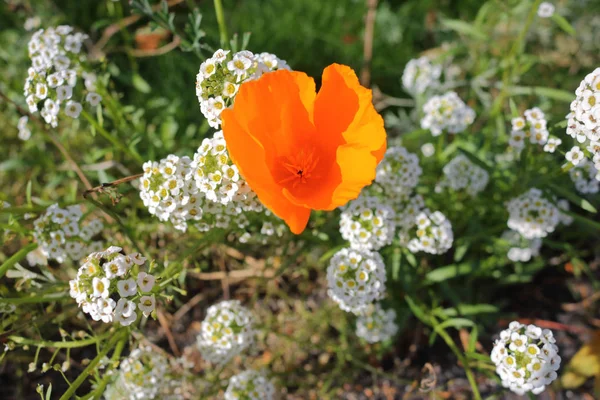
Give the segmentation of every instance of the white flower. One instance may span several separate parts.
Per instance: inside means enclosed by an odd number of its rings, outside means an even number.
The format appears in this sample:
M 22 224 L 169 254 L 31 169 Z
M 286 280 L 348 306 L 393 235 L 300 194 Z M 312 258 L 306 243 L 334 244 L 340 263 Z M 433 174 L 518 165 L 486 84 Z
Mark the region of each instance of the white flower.
M 432 254 L 442 254 L 448 251 L 452 246 L 454 237 L 450 221 L 439 210 L 432 213 L 429 209 L 425 208 L 414 217 L 414 224 L 416 228 L 411 229 L 410 239 L 406 245 L 409 251 L 414 252 L 423 251 Z
M 585 156 L 584 154 L 578 146 L 574 146 L 571 150 L 566 153 L 565 156 L 566 160 L 571 162 L 574 166 L 576 166 L 582 161 Z
M 70 117 L 73 118 L 78 118 L 81 112 L 82 108 L 81 104 L 80 103 L 69 100 L 66 104 L 65 110 L 65 114 Z
M 439 188 L 448 187 L 454 191 L 465 190 L 469 195 L 474 196 L 484 190 L 489 180 L 489 175 L 487 171 L 470 161 L 466 156 L 459 154 L 443 167 L 444 177 L 439 184 Z
M 197 338 L 197 344 L 202 355 L 207 361 L 218 364 L 225 364 L 233 357 L 241 352 L 253 344 L 256 332 L 253 327 L 253 318 L 249 310 L 242 306 L 239 301 L 232 300 L 230 301 L 224 301 L 208 308 L 206 317 L 201 324 L 201 331 Z
M 135 280 L 130 278 L 131 279 L 121 280 L 117 282 L 117 286 L 119 294 L 122 297 L 129 297 L 134 295 L 137 293 L 137 289 Z
M 398 327 L 395 322 L 396 314 L 393 309 L 385 310 L 381 307 L 380 303 L 376 303 L 369 306 L 365 312 L 358 316 L 356 323 L 356 335 L 370 343 L 375 343 L 388 340 L 394 336 L 398 331 Z
M 62 100 L 61 101 L 70 99 L 72 96 L 72 87 L 67 85 L 63 85 L 56 88 L 57 96 L 58 100 Z
M 328 295 L 339 305 L 342 310 L 359 314 L 364 311 L 372 303 L 384 297 L 386 279 L 385 266 L 379 253 L 358 249 L 341 249 L 331 259 L 327 271 Z
M 552 3 L 546 2 L 542 2 L 539 6 L 537 13 L 540 18 L 548 18 L 552 17 L 555 11 L 555 7 Z
M 599 171 L 593 163 L 587 159 L 583 159 L 575 165 L 569 172 L 570 177 L 574 184 L 577 191 L 584 194 L 594 194 L 600 192 L 600 182 L 598 179 Z
M 421 151 L 424 157 L 431 157 L 435 152 L 435 148 L 433 144 L 428 142 L 428 143 L 423 144 L 421 147 Z
M 40 100 L 45 100 L 48 94 L 48 89 L 46 84 L 44 83 L 38 83 L 35 88 L 35 96 Z
M 340 220 L 340 232 L 343 238 L 351 243 L 351 247 L 372 250 L 377 250 L 391 243 L 393 239 L 396 227 L 394 219 L 395 214 L 391 207 L 381 202 L 377 197 L 371 196 L 361 196 L 350 203 L 342 213 Z
M 87 94 L 85 100 L 92 106 L 97 106 L 100 102 L 102 100 L 102 96 L 96 93 L 91 92 Z
M 137 320 L 137 315 L 135 311 L 136 306 L 134 302 L 121 297 L 117 303 L 115 310 L 114 321 L 119 323 L 123 326 L 128 326 Z
M 258 372 L 253 370 L 248 370 L 231 377 L 224 396 L 224 400 L 274 400 L 275 396 L 275 387 L 268 379 Z
M 410 194 L 417 185 L 422 172 L 417 154 L 408 152 L 403 146 L 393 146 L 388 148 L 383 159 L 377 167 L 375 181 L 381 185 L 385 191 L 386 195 L 390 196 L 393 194 Z
M 543 149 L 546 152 L 550 153 L 554 153 L 555 149 L 563 142 L 559 139 L 557 138 L 549 138 Z
M 111 281 L 107 278 L 102 278 L 94 277 L 92 283 L 93 291 L 93 295 L 94 297 L 98 297 L 107 298 L 109 294 L 110 282 Z
M 440 79 L 442 71 L 442 66 L 434 64 L 426 57 L 419 57 L 421 58 L 409 60 L 403 72 L 402 79 L 403 86 L 410 94 L 417 95 L 425 93 L 428 89 L 437 88 L 440 84 Z
M 507 223 L 508 227 L 518 232 L 526 239 L 531 239 L 545 237 L 549 233 L 553 232 L 560 221 L 560 212 L 556 206 L 546 199 L 542 197 L 542 192 L 536 188 L 532 188 L 527 192 L 518 197 L 511 200 L 507 203 L 509 218 Z
M 496 366 L 503 385 L 520 396 L 528 392 L 535 394 L 541 393 L 557 376 L 556 371 L 560 366 L 560 358 L 558 354 L 558 348 L 552 344 L 546 344 L 550 340 L 554 340 L 552 333 L 547 331 L 547 339 L 544 338 L 541 328 L 534 325 L 525 326 L 516 322 L 500 333 L 500 339 L 495 342 L 491 355 L 491 360 Z
M 542 244 L 541 239 L 537 238 L 531 239 L 526 239 L 518 232 L 511 230 L 506 230 L 502 236 L 502 239 L 508 242 L 511 247 L 508 249 L 507 256 L 512 262 L 526 262 L 530 261 L 532 257 L 538 256 Z
M 146 316 L 150 315 L 154 310 L 156 305 L 156 301 L 154 295 L 150 296 L 144 295 L 145 296 L 141 296 L 138 305 L 139 310 Z
M 424 116 L 421 120 L 421 128 L 430 130 L 433 136 L 438 136 L 445 132 L 452 134 L 456 134 L 464 131 L 470 125 L 474 122 L 475 116 L 475 112 L 461 100 L 455 92 L 448 92 L 441 96 L 433 96 L 423 105 L 423 112 Z
M 145 292 L 143 293 L 151 292 L 154 286 L 155 281 L 155 277 L 152 275 L 148 274 L 144 272 L 140 272 L 137 279 L 137 283 L 140 289 L 140 291 Z

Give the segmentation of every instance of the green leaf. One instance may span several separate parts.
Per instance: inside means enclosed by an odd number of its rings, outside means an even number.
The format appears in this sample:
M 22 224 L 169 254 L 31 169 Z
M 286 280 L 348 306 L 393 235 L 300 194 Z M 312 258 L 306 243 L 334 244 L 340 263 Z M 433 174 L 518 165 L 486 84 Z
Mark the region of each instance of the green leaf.
M 489 173 L 491 174 L 493 172 L 493 168 L 474 154 L 468 150 L 462 147 L 458 147 L 458 150 L 462 153 L 474 163 L 484 169 Z
M 588 218 L 578 214 L 571 211 L 560 211 L 563 213 L 572 216 L 575 220 L 580 222 L 588 226 L 593 229 L 600 230 L 600 223 Z
M 576 36 L 576 32 L 575 30 L 572 26 L 565 18 L 560 15 L 556 13 L 554 13 L 551 18 L 563 31 L 572 36 Z
M 456 249 L 454 255 L 454 261 L 456 262 L 460 262 L 464 257 L 470 246 L 470 243 L 464 243 L 456 246 Z
M 437 326 L 439 327 L 438 328 L 444 329 L 448 327 L 452 327 L 458 329 L 466 327 L 472 327 L 475 325 L 474 322 L 468 319 L 464 318 L 453 318 L 446 320 Z
M 475 352 L 476 348 L 476 345 L 478 337 L 478 329 L 476 324 L 472 329 L 471 332 L 469 339 L 468 348 L 468 352 Z
M 32 205 L 31 195 L 32 189 L 32 182 L 33 181 L 29 180 L 26 187 L 26 201 L 28 206 L 31 207 Z
M 392 256 L 392 273 L 391 275 L 393 280 L 395 281 L 399 279 L 399 273 L 401 265 L 402 259 L 402 253 L 399 249 L 395 248 L 393 253 Z
M 425 311 L 414 302 L 410 296 L 406 295 L 405 294 L 405 299 L 408 305 L 412 312 L 418 319 L 427 324 L 429 324 L 429 318 L 425 313 Z
M 508 88 L 510 96 L 524 95 L 541 96 L 556 100 L 567 102 L 569 103 L 573 101 L 575 97 L 574 93 L 564 90 L 551 88 L 541 87 L 532 87 L 516 86 L 512 86 Z
M 140 75 L 136 73 L 132 77 L 132 83 L 135 88 L 139 91 L 143 93 L 148 93 L 151 91 L 151 87 L 146 80 L 143 79 Z
M 410 251 L 406 251 L 405 250 L 404 255 L 410 265 L 414 268 L 416 268 L 418 264 L 417 263 L 416 257 Z
M 440 282 L 460 276 L 467 275 L 471 273 L 475 270 L 474 266 L 470 263 L 466 263 L 462 264 L 455 264 L 442 267 L 436 269 L 426 274 L 425 278 L 430 282 Z
M 443 310 L 443 314 L 449 317 L 454 317 L 458 315 L 474 315 L 490 313 L 496 313 L 500 310 L 496 306 L 489 304 L 460 304 L 455 308 L 449 308 Z
M 0 278 L 2 278 L 11 267 L 15 264 L 21 260 L 26 257 L 27 254 L 34 250 L 38 247 L 37 243 L 31 243 L 21 249 L 6 260 L 0 267 Z
M 478 39 L 483 40 L 487 40 L 487 35 L 476 27 L 468 23 L 461 20 L 447 19 L 443 19 L 441 22 L 444 27 L 454 31 L 460 34 L 463 34 Z
M 546 186 L 556 195 L 567 199 L 574 204 L 578 205 L 581 208 L 591 213 L 596 214 L 597 210 L 589 201 L 579 196 L 572 191 L 563 188 L 557 185 L 550 183 L 549 182 Z
M 47 400 L 51 400 L 52 388 L 52 383 L 49 383 L 48 390 L 47 390 L 45 399 Z

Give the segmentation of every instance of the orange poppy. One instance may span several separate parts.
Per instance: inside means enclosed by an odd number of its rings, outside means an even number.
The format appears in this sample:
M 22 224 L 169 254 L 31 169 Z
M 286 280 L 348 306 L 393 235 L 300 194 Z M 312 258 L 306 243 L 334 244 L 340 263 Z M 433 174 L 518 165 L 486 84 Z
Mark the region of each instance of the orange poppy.
M 363 187 L 370 184 L 375 177 L 376 166 L 381 160 L 386 148 L 386 136 L 382 118 L 373 107 L 371 90 L 361 87 L 352 68 L 334 63 L 324 70 L 321 89 L 316 93 L 314 80 L 303 73 L 284 70 L 267 73 L 256 80 L 242 83 L 232 108 L 222 112 L 223 130 L 230 157 L 263 204 L 287 223 L 293 233 L 300 234 L 305 228 L 312 210 L 332 210 L 359 196 Z

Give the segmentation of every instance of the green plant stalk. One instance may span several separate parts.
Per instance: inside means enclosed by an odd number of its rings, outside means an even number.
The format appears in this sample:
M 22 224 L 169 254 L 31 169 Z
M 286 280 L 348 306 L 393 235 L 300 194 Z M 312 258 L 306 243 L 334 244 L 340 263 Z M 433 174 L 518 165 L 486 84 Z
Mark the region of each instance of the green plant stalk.
M 72 298 L 68 295 L 64 295 L 62 294 L 58 296 L 38 296 L 15 298 L 0 298 L 0 304 L 4 303 L 5 304 L 30 304 L 48 302 L 55 302 L 61 300 Z
M 219 28 L 220 38 L 220 42 L 222 47 L 228 47 L 228 36 L 227 29 L 224 17 L 222 2 L 221 0 L 214 0 L 215 12 Z
M 93 397 L 95 399 L 100 399 L 100 398 L 109 382 L 112 375 L 106 374 L 105 375 L 100 383 L 97 387 L 90 395 L 86 396 L 82 400 Z M 123 337 L 117 344 L 111 358 L 111 362 L 115 363 L 114 362 L 118 360 L 127 341 L 127 337 Z
M 468 360 L 456 345 L 452 339 L 444 329 L 439 327 L 436 319 L 432 316 L 431 318 L 433 327 L 435 332 L 444 340 L 449 347 L 454 353 L 462 364 L 473 393 L 474 399 L 478 400 L 482 399 L 477 386 L 474 375 L 468 363 Z
M 112 350 L 123 337 L 125 332 L 123 331 L 117 333 L 97 355 L 88 365 L 82 372 L 75 380 L 66 392 L 61 396 L 59 400 L 69 400 L 74 396 L 76 391 L 83 383 L 89 376 L 90 374 L 102 359 L 102 358 L 106 356 L 110 350 Z
M 9 336 L 8 340 L 15 342 L 16 344 L 27 345 L 31 345 L 46 348 L 66 348 L 64 349 L 71 348 L 85 347 L 97 343 L 102 340 L 110 336 L 110 332 L 101 335 L 86 339 L 73 341 L 49 341 L 37 340 L 29 339 L 17 336 Z
M 10 268 L 23 258 L 30 252 L 34 250 L 38 247 L 37 243 L 31 243 L 20 250 L 5 261 L 0 267 L 0 278 L 2 278 Z
M 537 14 L 537 11 L 542 0 L 535 0 L 535 1 L 530 10 L 526 20 L 525 24 L 519 34 L 516 41 L 514 42 L 510 52 L 506 60 L 510 61 L 509 66 L 513 63 L 518 51 L 522 48 L 526 35 Z M 507 66 L 503 73 L 502 86 L 501 92 L 495 101 L 491 111 L 491 116 L 496 116 L 501 112 L 504 101 L 508 93 L 508 88 L 518 66 L 514 65 L 512 67 Z

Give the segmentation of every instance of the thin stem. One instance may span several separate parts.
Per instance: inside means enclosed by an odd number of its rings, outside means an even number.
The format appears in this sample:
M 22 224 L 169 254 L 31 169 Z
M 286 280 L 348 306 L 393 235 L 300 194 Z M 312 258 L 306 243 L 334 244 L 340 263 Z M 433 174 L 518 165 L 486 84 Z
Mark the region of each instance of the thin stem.
M 68 400 L 72 398 L 77 390 L 89 376 L 103 358 L 107 355 L 109 351 L 113 349 L 122 338 L 126 332 L 122 331 L 115 335 L 107 344 L 88 365 L 82 372 L 75 380 L 66 392 L 61 396 L 59 400 Z
M 227 47 L 228 37 L 227 29 L 224 17 L 222 2 L 221 0 L 214 0 L 215 12 L 219 28 L 221 47 Z
M 26 345 L 34 345 L 39 347 L 60 349 L 85 347 L 96 343 L 110 336 L 110 332 L 101 335 L 85 339 L 73 341 L 49 341 L 29 339 L 17 336 L 10 336 L 7 338 L 17 344 Z
M 90 194 L 96 192 L 103 192 L 106 188 L 118 186 L 118 185 L 134 180 L 143 176 L 143 173 L 141 173 L 121 178 L 111 182 L 107 182 L 93 188 L 87 190 L 82 194 L 85 199 Z
M 23 304 L 29 304 L 49 302 L 55 302 L 59 300 L 67 299 L 72 298 L 68 295 L 64 295 L 64 293 L 57 293 L 57 295 L 42 296 L 38 296 L 15 298 L 0 298 L 0 304 L 4 303 L 7 304 L 14 304 L 18 305 Z
M 109 382 L 112 376 L 111 374 L 105 374 L 102 380 L 94 391 L 91 395 L 94 399 L 100 399 L 100 398 Z M 111 358 L 111 361 L 114 362 L 118 360 L 127 341 L 127 337 L 125 336 L 118 342 L 114 352 Z
M 32 243 L 24 247 L 14 254 L 3 263 L 0 267 L 0 278 L 2 278 L 10 268 L 23 258 L 29 253 L 34 250 L 38 247 L 37 243 Z

